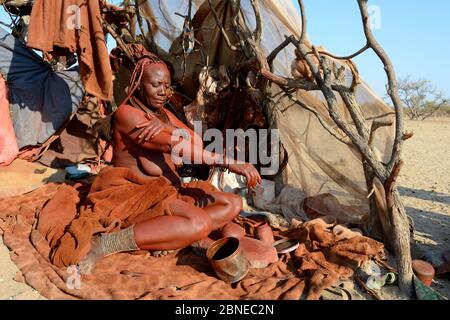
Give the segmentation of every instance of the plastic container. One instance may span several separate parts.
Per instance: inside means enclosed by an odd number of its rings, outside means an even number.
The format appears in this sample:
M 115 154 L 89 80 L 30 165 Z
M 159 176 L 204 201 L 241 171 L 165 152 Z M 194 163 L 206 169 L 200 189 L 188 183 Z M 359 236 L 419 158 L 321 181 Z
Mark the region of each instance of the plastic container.
M 275 242 L 273 232 L 271 228 L 268 224 L 269 223 L 265 223 L 257 227 L 256 232 L 257 237 L 264 242 L 269 244 L 271 245 Z

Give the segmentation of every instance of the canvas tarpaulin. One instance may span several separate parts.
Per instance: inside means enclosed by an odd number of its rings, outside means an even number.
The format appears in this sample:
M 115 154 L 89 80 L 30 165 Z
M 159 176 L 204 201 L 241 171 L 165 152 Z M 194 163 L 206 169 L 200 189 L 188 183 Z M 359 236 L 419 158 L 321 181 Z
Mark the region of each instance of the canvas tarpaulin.
M 289 162 L 283 175 L 284 183 L 293 185 L 310 196 L 327 193 L 331 193 L 343 204 L 355 207 L 358 214 L 344 218 L 347 222 L 364 223 L 368 220 L 369 205 L 367 187 L 362 162 L 362 158 L 354 146 L 341 143 L 329 134 L 321 125 L 315 115 L 295 105 L 287 97 L 277 102 L 273 111 L 276 127 L 280 129 L 281 140 L 289 155 Z M 147 0 L 142 2 L 141 7 L 148 22 L 153 25 L 155 42 L 164 50 L 178 56 L 172 60 L 175 68 L 175 79 L 182 82 L 183 89 L 194 98 L 196 93 L 196 78 L 200 69 L 206 64 L 200 52 L 194 52 L 189 55 L 180 54 L 179 37 L 183 29 L 184 19 L 175 13 L 183 15 L 188 13 L 188 0 L 170 1 Z M 196 39 L 202 43 L 209 58 L 208 64 L 218 69 L 222 64 L 231 70 L 246 58 L 242 54 L 229 49 L 217 25 L 207 1 L 194 0 L 192 11 Z M 263 25 L 261 46 L 266 56 L 290 35 L 301 36 L 301 18 L 291 0 L 259 0 Z M 369 126 L 375 118 L 379 121 L 394 120 L 392 111 L 364 82 L 356 87 L 356 97 Z M 374 136 L 373 145 L 380 160 L 386 161 L 391 154 L 393 139 L 393 126 L 378 129 Z M 317 110 L 332 127 L 333 123 L 328 113 L 323 95 L 319 92 L 298 90 L 297 97 L 312 108 Z M 279 54 L 274 62 L 274 73 L 291 78 L 291 65 L 295 58 L 294 47 L 289 46 Z M 231 30 L 230 11 L 231 1 L 216 0 L 212 2 L 232 42 L 236 44 L 237 40 Z M 254 29 L 256 25 L 253 9 L 249 0 L 241 0 L 241 6 L 245 21 Z M 342 100 L 339 100 L 339 108 L 349 124 L 353 122 Z M 352 80 L 352 73 L 346 64 L 346 80 L 350 86 Z M 272 89 L 275 94 L 279 89 L 274 85 Z
M 0 72 L 6 79 L 9 89 L 9 99 L 12 118 L 19 148 L 41 144 L 47 141 L 53 134 L 59 130 L 77 109 L 84 95 L 84 89 L 78 71 L 53 71 L 51 67 L 45 64 L 39 56 L 28 48 L 19 40 L 0 27 Z

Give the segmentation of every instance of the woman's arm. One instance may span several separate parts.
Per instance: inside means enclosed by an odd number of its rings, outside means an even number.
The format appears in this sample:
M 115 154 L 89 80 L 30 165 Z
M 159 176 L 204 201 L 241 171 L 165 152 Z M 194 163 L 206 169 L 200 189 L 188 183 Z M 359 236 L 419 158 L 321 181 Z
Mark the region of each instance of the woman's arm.
M 146 121 L 135 126 L 139 130 L 139 137 L 147 141 L 160 132 L 165 131 L 171 134 L 174 130 L 179 129 L 184 131 L 184 137 L 188 139 L 192 139 L 192 142 L 202 148 L 204 147 L 202 137 L 187 126 L 168 110 L 164 109 L 169 119 L 170 124 L 164 124 L 153 116 L 147 114 L 145 115 Z
M 148 122 L 144 112 L 130 106 L 125 105 L 118 108 L 115 113 L 115 120 L 114 129 L 117 130 L 142 148 L 151 151 L 160 151 L 163 153 L 170 153 L 175 144 L 172 140 L 172 133 L 167 128 L 163 130 L 159 130 L 151 139 L 144 135 L 141 130 L 136 127 L 144 122 Z
M 231 159 L 224 159 L 222 155 L 208 151 L 203 149 L 203 143 L 198 143 L 197 140 L 203 141 L 199 136 L 191 135 L 187 138 L 179 132 L 175 126 L 171 127 L 165 127 L 160 130 L 150 138 L 148 139 L 137 126 L 148 120 L 143 112 L 135 108 L 128 106 L 122 106 L 116 112 L 116 119 L 119 130 L 124 133 L 136 143 L 140 146 L 148 150 L 166 153 L 171 153 L 173 162 L 177 165 L 179 158 L 183 163 L 204 164 L 224 167 L 237 174 L 245 176 L 249 187 L 254 187 L 261 182 L 261 178 L 255 167 L 251 164 L 243 162 L 238 162 Z M 158 126 L 163 123 L 155 117 L 152 121 Z

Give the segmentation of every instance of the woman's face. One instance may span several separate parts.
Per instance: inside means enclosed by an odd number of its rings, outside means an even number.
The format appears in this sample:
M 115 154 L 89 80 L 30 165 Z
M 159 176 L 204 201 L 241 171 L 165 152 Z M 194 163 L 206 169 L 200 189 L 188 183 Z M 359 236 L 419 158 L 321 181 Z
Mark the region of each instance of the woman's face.
M 169 97 L 171 84 L 170 73 L 166 66 L 160 63 L 156 63 L 149 66 L 145 71 L 143 75 L 142 82 L 142 92 L 146 100 L 150 105 L 153 109 L 158 109 L 162 108 L 167 101 Z

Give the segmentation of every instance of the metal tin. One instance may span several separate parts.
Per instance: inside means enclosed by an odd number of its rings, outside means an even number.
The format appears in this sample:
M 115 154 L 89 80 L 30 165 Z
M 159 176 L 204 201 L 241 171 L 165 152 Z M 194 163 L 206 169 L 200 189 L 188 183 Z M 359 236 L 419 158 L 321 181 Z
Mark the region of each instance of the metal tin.
M 232 237 L 227 237 L 216 241 L 210 245 L 207 251 L 207 257 L 211 266 L 218 277 L 224 281 L 230 283 L 234 283 L 240 281 L 248 274 L 249 268 L 247 259 L 242 249 L 239 239 Z

